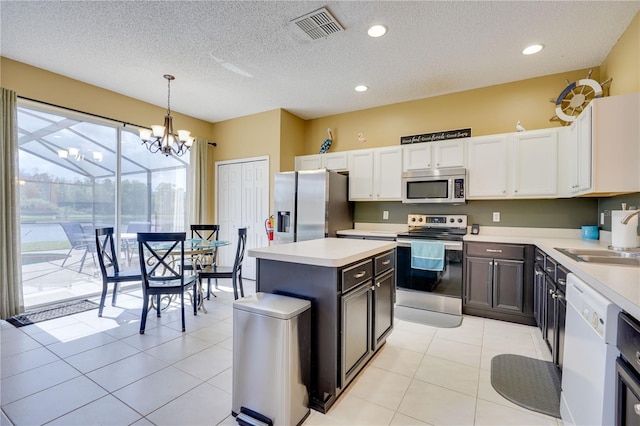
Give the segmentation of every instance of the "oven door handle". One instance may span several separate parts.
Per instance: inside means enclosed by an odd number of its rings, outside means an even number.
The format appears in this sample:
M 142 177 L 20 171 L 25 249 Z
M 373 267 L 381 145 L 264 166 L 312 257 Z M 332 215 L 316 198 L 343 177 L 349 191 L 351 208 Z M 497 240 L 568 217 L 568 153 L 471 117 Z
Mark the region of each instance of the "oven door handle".
M 446 250 L 461 251 L 463 250 L 463 243 L 454 241 L 443 241 Z M 396 241 L 398 247 L 410 247 L 412 240 L 399 238 Z M 431 240 L 434 241 L 440 241 L 438 240 Z
M 411 245 L 411 240 L 403 239 L 399 239 L 399 238 L 396 240 L 397 246 L 402 247 L 410 247 Z

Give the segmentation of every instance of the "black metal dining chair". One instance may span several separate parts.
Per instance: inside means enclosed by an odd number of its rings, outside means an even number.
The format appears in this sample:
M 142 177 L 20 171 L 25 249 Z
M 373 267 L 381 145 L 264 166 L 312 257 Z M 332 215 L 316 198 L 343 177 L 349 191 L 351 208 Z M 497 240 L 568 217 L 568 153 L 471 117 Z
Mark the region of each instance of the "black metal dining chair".
M 156 296 L 155 306 L 158 318 L 161 316 L 161 295 L 180 295 L 181 307 L 182 331 L 185 332 L 184 292 L 192 289 L 194 315 L 197 315 L 197 275 L 185 274 L 183 267 L 185 258 L 184 254 L 185 232 L 175 233 L 137 233 L 140 268 L 142 275 L 143 305 L 140 329 L 140 334 L 144 334 L 147 316 L 149 308 L 150 297 Z
M 190 228 L 191 230 L 191 239 L 198 239 L 210 241 L 218 241 L 220 226 L 216 224 L 192 224 Z M 205 268 L 209 268 L 217 264 L 217 247 L 215 247 L 210 255 L 200 256 L 196 265 L 192 258 L 191 264 L 185 264 L 185 270 L 193 270 L 197 268 L 198 272 Z M 207 293 L 206 298 L 210 301 L 211 289 L 211 279 L 207 279 Z M 218 288 L 218 283 L 216 278 L 215 281 L 215 288 Z M 217 297 L 214 292 L 214 297 Z
M 120 270 L 113 236 L 115 231 L 113 227 L 99 228 L 95 229 L 95 240 L 97 255 L 102 276 L 103 285 L 98 314 L 101 318 L 105 302 L 109 283 L 113 283 L 112 307 L 116 305 L 116 302 L 119 283 L 126 282 L 133 282 L 142 280 L 140 269 L 136 268 L 137 269 Z
M 240 293 L 240 297 L 244 297 L 244 293 L 242 281 L 242 265 L 245 253 L 247 234 L 247 228 L 238 228 L 238 241 L 234 263 L 232 267 L 228 267 L 213 265 L 203 269 L 198 274 L 200 279 L 218 279 L 227 278 L 232 279 L 232 283 L 234 294 L 234 298 L 237 299 Z

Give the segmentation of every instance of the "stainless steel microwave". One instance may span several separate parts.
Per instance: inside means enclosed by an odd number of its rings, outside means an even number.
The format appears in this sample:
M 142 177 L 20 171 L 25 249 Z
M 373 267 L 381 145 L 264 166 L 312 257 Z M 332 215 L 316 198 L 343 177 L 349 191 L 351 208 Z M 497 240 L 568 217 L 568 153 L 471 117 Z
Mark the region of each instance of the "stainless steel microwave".
M 465 193 L 466 169 L 462 168 L 447 168 L 449 169 L 426 170 L 416 170 L 402 173 L 402 203 L 437 203 L 464 204 L 466 201 Z

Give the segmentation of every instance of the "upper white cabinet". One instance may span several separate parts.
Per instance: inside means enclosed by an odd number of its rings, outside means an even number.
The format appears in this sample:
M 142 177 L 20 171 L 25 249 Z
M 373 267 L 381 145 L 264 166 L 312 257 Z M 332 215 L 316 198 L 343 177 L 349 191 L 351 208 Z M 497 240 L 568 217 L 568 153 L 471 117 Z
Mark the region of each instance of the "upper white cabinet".
M 354 201 L 369 201 L 373 200 L 382 201 L 394 201 L 401 200 L 402 147 L 386 147 L 382 148 L 349 151 L 349 200 Z
M 508 184 L 508 166 L 509 136 L 504 134 L 469 138 L 467 145 L 467 198 L 498 198 L 507 196 Z
M 575 195 L 587 191 L 591 188 L 592 131 L 592 107 L 587 106 L 583 113 L 579 115 L 569 128 L 569 138 L 567 147 L 563 147 L 566 157 L 562 155 L 564 161 L 561 167 L 561 173 L 565 175 L 565 179 L 561 187 L 561 192 L 566 195 Z
M 640 93 L 636 93 L 593 99 L 570 127 L 570 142 L 566 149 L 561 150 L 561 161 L 560 168 L 563 174 L 561 191 L 565 196 L 584 195 L 609 195 L 636 192 L 640 192 L 640 126 L 637 121 L 640 116 Z
M 423 169 L 432 169 L 452 167 L 464 167 L 464 140 L 457 140 L 453 141 L 449 141 L 429 142 L 403 145 L 403 171 Z
M 516 197 L 536 197 L 557 196 L 558 192 L 557 176 L 558 166 L 558 149 L 559 129 L 547 129 L 536 131 L 524 132 L 512 134 L 511 148 L 512 158 L 512 195 Z
M 295 171 L 322 169 L 322 154 L 317 154 L 313 155 L 295 156 Z
M 561 129 L 547 129 L 532 131 L 470 138 L 467 147 L 467 199 L 522 198 L 537 198 L 556 197 L 558 193 L 557 174 L 558 162 L 558 136 Z
M 295 171 L 305 170 L 326 169 L 341 172 L 348 171 L 348 156 L 347 152 L 334 152 L 336 153 L 331 153 L 308 155 L 295 157 Z

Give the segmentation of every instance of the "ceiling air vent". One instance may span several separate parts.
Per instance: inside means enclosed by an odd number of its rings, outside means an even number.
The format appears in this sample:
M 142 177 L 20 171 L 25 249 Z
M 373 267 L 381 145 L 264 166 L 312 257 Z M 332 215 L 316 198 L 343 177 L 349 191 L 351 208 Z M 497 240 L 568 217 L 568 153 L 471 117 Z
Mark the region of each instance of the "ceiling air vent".
M 344 31 L 344 29 L 336 19 L 327 9 L 323 7 L 317 10 L 293 20 L 292 21 L 312 39 L 314 40 L 326 37 L 334 33 Z

